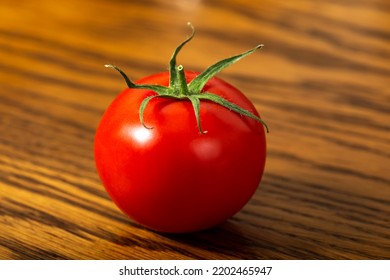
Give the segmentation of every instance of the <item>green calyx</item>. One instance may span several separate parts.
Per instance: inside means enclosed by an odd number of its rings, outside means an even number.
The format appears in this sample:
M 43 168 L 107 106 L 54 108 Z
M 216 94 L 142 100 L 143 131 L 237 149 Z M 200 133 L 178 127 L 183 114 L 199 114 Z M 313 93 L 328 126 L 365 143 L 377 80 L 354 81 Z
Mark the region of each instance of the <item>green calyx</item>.
M 245 52 L 220 61 L 214 64 L 197 76 L 189 83 L 187 85 L 184 69 L 182 65 L 176 66 L 176 58 L 182 47 L 190 41 L 194 37 L 195 31 L 193 26 L 189 23 L 192 30 L 191 35 L 176 48 L 170 60 L 169 67 L 169 86 L 154 85 L 148 84 L 134 84 L 120 68 L 110 64 L 104 66 L 106 67 L 113 68 L 121 74 L 129 88 L 136 89 L 145 89 L 153 91 L 157 94 L 144 99 L 140 105 L 139 112 L 140 121 L 142 125 L 148 128 L 145 124 L 144 119 L 144 112 L 147 105 L 153 98 L 170 98 L 190 101 L 193 107 L 198 127 L 201 134 L 205 133 L 202 128 L 200 118 L 200 108 L 201 100 L 211 101 L 237 113 L 254 119 L 263 125 L 268 133 L 269 131 L 268 126 L 261 118 L 216 94 L 208 92 L 202 92 L 203 88 L 209 80 L 222 70 L 257 50 L 263 47 L 263 45 L 259 45 L 252 49 Z

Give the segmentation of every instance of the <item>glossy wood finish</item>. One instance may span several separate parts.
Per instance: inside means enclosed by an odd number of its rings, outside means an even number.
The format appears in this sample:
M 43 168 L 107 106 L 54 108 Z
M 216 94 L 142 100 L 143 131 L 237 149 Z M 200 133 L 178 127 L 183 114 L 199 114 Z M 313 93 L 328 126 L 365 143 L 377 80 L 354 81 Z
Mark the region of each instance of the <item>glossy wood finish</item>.
M 387 0 L 302 1 L 178 1 L 75 1 L 19 1 L 1 0 L 0 10 L 0 259 L 389 259 L 390 253 L 390 4 Z M 180 54 L 179 60 L 187 69 L 200 70 L 220 59 L 246 50 L 260 43 L 266 47 L 218 75 L 244 91 L 268 123 L 271 131 L 267 136 L 268 156 L 265 174 L 257 193 L 243 210 L 221 226 L 207 231 L 185 235 L 166 235 L 155 233 L 135 224 L 119 211 L 106 194 L 99 180 L 94 166 L 93 143 L 95 130 L 104 109 L 126 85 L 118 74 L 102 66 L 112 62 L 122 68 L 134 79 L 165 70 L 172 51 L 189 33 L 186 21 L 191 21 L 197 29 L 196 37 Z

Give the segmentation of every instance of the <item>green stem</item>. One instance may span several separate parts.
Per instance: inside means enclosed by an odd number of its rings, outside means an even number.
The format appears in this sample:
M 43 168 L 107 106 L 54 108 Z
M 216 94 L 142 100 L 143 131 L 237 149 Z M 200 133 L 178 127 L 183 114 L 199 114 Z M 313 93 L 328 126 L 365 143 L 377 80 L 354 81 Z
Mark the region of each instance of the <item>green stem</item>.
M 179 84 L 177 88 L 179 89 L 179 91 L 178 95 L 181 96 L 189 96 L 190 94 L 187 83 L 185 75 L 184 68 L 181 64 L 177 68 L 178 78 L 178 82 Z
M 177 78 L 176 63 L 176 58 L 178 54 L 184 45 L 185 45 L 190 41 L 191 41 L 195 34 L 195 30 L 193 26 L 189 21 L 188 23 L 188 27 L 189 25 L 192 31 L 191 35 L 176 48 L 170 60 L 169 65 L 169 70 L 170 76 L 169 87 L 173 89 L 177 82 Z
M 227 67 L 235 63 L 241 59 L 249 55 L 258 49 L 262 49 L 263 45 L 259 45 L 250 50 L 220 61 L 214 64 L 198 75 L 188 84 L 187 83 L 184 68 L 182 65 L 176 66 L 176 58 L 183 46 L 187 44 L 194 36 L 195 32 L 193 26 L 189 24 L 192 30 L 191 35 L 176 48 L 171 58 L 169 65 L 169 86 L 164 86 L 156 84 L 136 84 L 131 81 L 122 70 L 115 66 L 110 64 L 104 66 L 112 68 L 119 72 L 123 77 L 128 87 L 134 89 L 138 89 L 151 90 L 157 94 L 145 98 L 141 103 L 139 113 L 141 123 L 145 126 L 143 115 L 146 107 L 150 100 L 157 97 L 172 98 L 183 100 L 190 100 L 194 110 L 199 131 L 203 134 L 207 132 L 202 130 L 200 119 L 200 108 L 202 100 L 210 101 L 220 105 L 241 115 L 252 118 L 260 123 L 265 127 L 267 132 L 269 132 L 267 124 L 263 120 L 253 113 L 231 102 L 216 94 L 203 91 L 205 85 L 218 73 Z

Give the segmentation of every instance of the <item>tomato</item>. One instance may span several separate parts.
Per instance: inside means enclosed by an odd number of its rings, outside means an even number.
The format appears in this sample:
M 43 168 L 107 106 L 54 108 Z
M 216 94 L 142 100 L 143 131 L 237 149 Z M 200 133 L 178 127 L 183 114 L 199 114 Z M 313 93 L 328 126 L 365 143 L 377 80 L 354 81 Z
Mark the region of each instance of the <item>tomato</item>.
M 182 95 L 178 97 L 166 96 L 166 91 L 160 94 L 144 85 L 159 85 L 162 89 L 172 87 L 172 68 L 171 71 L 148 76 L 135 83 L 127 80 L 129 87 L 119 94 L 105 112 L 97 129 L 95 140 L 95 160 L 99 176 L 108 193 L 117 206 L 135 221 L 153 230 L 173 233 L 199 231 L 220 224 L 238 212 L 250 199 L 258 187 L 264 170 L 266 155 L 266 144 L 264 127 L 254 106 L 240 91 L 228 83 L 216 77 L 209 78 L 195 96 L 207 95 L 218 96 L 229 105 L 234 103 L 234 108 L 228 108 L 213 100 L 199 98 L 200 103 Z M 175 92 L 180 92 L 180 88 L 190 84 L 200 73 L 185 71 L 177 67 Z M 127 79 L 121 70 L 112 65 Z

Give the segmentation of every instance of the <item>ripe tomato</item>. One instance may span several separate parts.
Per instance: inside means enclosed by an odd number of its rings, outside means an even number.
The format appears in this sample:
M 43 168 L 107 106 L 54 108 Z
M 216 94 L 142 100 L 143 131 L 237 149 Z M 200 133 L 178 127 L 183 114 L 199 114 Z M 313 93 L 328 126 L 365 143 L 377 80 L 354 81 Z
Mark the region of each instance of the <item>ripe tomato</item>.
M 158 96 L 155 91 L 141 85 L 157 85 L 169 88 L 172 78 L 172 72 L 164 72 L 144 78 L 134 84 L 129 81 L 128 85 L 135 87 L 126 89 L 113 101 L 104 114 L 98 127 L 95 139 L 95 159 L 98 173 L 108 193 L 119 208 L 133 219 L 146 227 L 163 232 L 192 232 L 218 225 L 236 213 L 246 204 L 257 189 L 263 173 L 266 155 L 266 145 L 264 127 L 254 106 L 239 90 L 221 79 L 214 77 L 208 79 L 197 96 L 211 94 L 221 97 L 223 101 L 228 101 L 252 115 L 250 117 L 243 115 L 212 100 L 203 100 L 199 103 L 184 97 Z M 201 74 L 182 70 L 176 73 L 176 82 L 184 77 L 186 85 Z M 118 68 L 111 66 L 124 74 Z

